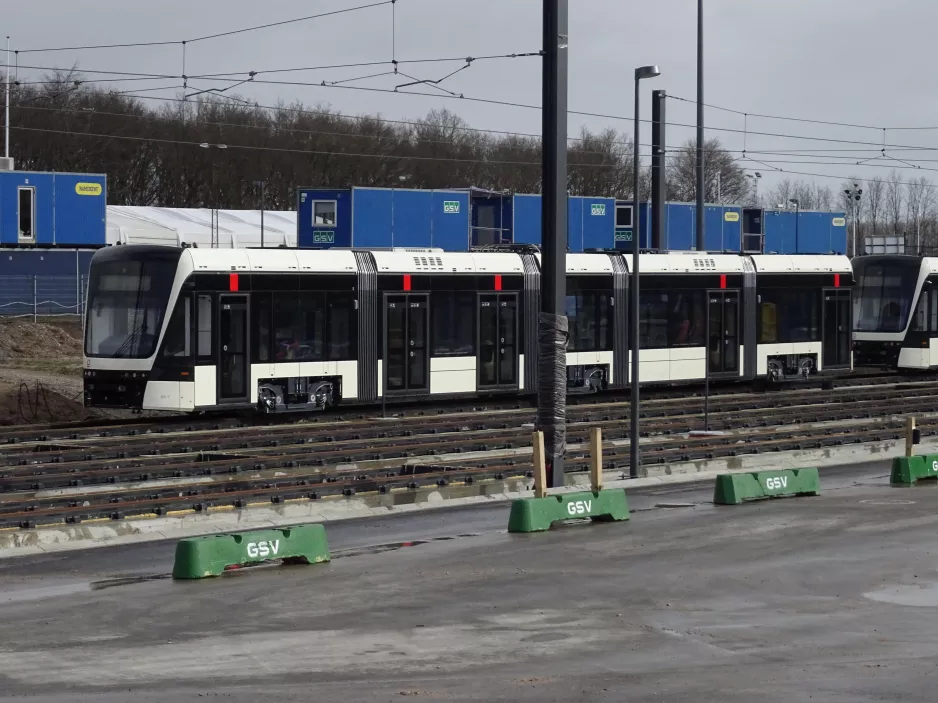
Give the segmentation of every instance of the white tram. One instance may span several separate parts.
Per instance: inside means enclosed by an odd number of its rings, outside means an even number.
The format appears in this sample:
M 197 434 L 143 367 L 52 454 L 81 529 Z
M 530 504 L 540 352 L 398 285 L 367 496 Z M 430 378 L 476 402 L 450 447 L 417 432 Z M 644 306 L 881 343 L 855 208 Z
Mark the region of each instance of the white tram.
M 853 264 L 857 285 L 854 300 L 854 351 L 857 365 L 894 369 L 923 370 L 938 367 L 938 258 L 909 255 L 875 255 L 855 258 Z
M 383 399 L 536 393 L 537 322 L 540 294 L 540 254 L 529 248 L 463 253 L 421 250 L 180 249 L 156 246 L 119 246 L 97 251 L 91 265 L 85 330 L 84 401 L 87 406 L 188 412 L 252 407 L 264 412 L 319 409 L 342 403 L 374 403 Z M 751 256 L 685 252 L 641 255 L 640 332 L 642 383 L 696 384 L 708 376 L 713 382 L 735 382 L 850 369 L 851 266 L 847 257 L 831 255 Z M 567 255 L 568 379 L 570 388 L 597 390 L 628 387 L 629 256 L 617 251 Z

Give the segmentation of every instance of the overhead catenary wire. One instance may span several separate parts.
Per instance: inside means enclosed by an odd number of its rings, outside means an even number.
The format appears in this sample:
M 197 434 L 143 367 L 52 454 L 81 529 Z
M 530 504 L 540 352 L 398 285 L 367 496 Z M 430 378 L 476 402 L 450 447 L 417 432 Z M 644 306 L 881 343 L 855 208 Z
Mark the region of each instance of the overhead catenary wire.
M 16 53 L 40 53 L 69 51 L 96 50 L 120 48 L 135 48 L 180 45 L 219 38 L 312 20 L 393 4 L 396 0 L 380 0 L 371 3 L 314 14 L 282 21 L 272 22 L 192 38 L 172 40 L 105 44 L 68 46 L 18 49 Z
M 723 106 L 705 103 L 704 106 L 711 109 L 743 116 L 772 120 L 797 122 L 801 123 L 881 131 L 938 131 L 938 125 L 912 126 L 900 126 L 890 125 L 886 126 L 854 123 L 831 120 L 827 120 L 751 112 Z M 668 94 L 667 97 L 684 103 L 696 104 L 697 101 L 674 95 Z
M 539 160 L 525 161 L 510 161 L 481 158 L 443 157 L 433 157 L 404 154 L 382 154 L 318 150 L 308 150 L 280 147 L 249 145 L 226 144 L 226 149 L 259 152 L 289 153 L 300 155 L 311 155 L 356 158 L 371 158 L 381 160 L 397 160 L 466 163 L 476 163 L 497 166 L 519 166 L 538 167 L 542 164 Z M 18 126 L 12 126 L 11 129 L 25 131 L 75 136 L 199 147 L 204 142 L 160 138 L 70 131 Z M 838 175 L 795 171 L 769 166 L 780 173 L 834 179 L 845 181 L 850 179 L 843 175 Z M 571 168 L 615 168 L 621 165 L 614 163 L 570 163 Z M 924 185 L 930 188 L 938 188 L 938 184 L 926 184 L 902 181 L 896 181 L 900 185 Z M 769 163 L 748 159 L 768 167 Z M 747 171 L 755 171 L 755 168 L 740 166 Z M 643 161 L 651 156 L 642 156 Z
M 725 153 L 732 154 L 744 153 L 749 155 L 799 157 L 818 159 L 827 158 L 850 159 L 843 162 L 799 161 L 775 159 L 748 159 L 757 163 L 764 163 L 770 168 L 769 163 L 815 163 L 822 165 L 853 166 L 855 156 L 831 156 L 825 153 L 830 150 L 820 150 L 820 154 L 815 154 L 777 150 L 747 150 L 722 149 Z M 60 112 L 160 122 L 172 119 L 173 115 L 143 114 L 92 109 L 85 107 L 54 107 L 38 105 L 22 105 L 22 109 L 34 111 Z M 278 125 L 276 129 L 278 133 L 317 135 L 357 140 L 385 141 L 391 139 L 390 135 L 342 132 L 285 127 Z M 271 125 L 197 119 L 198 125 L 227 128 L 233 130 L 269 130 Z M 450 141 L 412 136 L 408 140 L 419 143 L 451 145 Z M 496 134 L 538 139 L 540 135 L 525 133 L 505 132 L 495 130 Z M 529 145 L 499 144 L 500 149 L 527 149 Z M 606 151 L 577 151 L 577 155 L 609 155 Z M 160 90 L 183 87 L 177 85 L 135 90 Z M 922 163 L 938 163 L 938 159 L 910 159 Z M 630 146 L 630 142 L 615 141 L 615 145 Z M 419 122 L 401 121 L 408 125 L 421 126 Z M 570 141 L 582 141 L 583 138 L 569 137 Z M 886 164 L 877 164 L 876 167 L 887 168 Z M 645 148 L 651 148 L 651 144 L 640 144 Z M 469 130 L 487 132 L 473 128 L 464 128 Z M 261 109 L 281 109 L 256 106 Z M 917 167 L 909 162 L 906 167 Z M 331 116 L 335 113 L 317 113 Z M 345 115 L 335 115 L 345 119 Z M 905 160 L 895 159 L 899 163 Z
M 361 91 L 385 94 L 414 96 L 456 100 L 524 109 L 541 110 L 540 105 L 478 97 L 462 94 L 456 95 L 442 94 L 386 88 L 331 84 L 324 81 L 317 82 L 303 81 L 267 80 L 255 78 L 252 83 L 262 85 L 273 85 Z M 876 146 L 880 148 L 935 151 L 938 147 L 928 147 L 920 145 L 894 144 L 863 140 L 747 130 L 737 128 L 710 126 L 709 130 L 726 133 L 773 137 L 784 139 L 851 145 Z M 619 121 L 632 122 L 634 117 L 578 110 L 569 110 L 567 114 Z M 228 83 L 240 83 L 244 79 L 219 77 L 204 77 L 200 80 Z M 691 129 L 696 129 L 696 125 L 669 121 L 666 126 Z M 85 83 L 93 83 L 98 81 L 89 78 Z M 650 123 L 650 119 L 642 119 L 641 122 Z

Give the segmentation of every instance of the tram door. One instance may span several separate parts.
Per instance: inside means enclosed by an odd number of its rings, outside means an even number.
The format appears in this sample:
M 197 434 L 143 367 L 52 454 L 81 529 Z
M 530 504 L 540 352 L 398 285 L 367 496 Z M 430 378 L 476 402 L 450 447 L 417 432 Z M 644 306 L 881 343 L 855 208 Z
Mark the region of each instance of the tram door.
M 739 332 L 739 292 L 711 291 L 708 295 L 708 327 L 707 372 L 709 376 L 739 376 L 739 353 L 740 349 Z
M 398 294 L 385 296 L 385 387 L 388 393 L 429 392 L 429 358 L 427 341 L 428 333 L 428 296 L 424 294 Z
M 824 332 L 822 362 L 824 369 L 840 367 L 848 367 L 850 363 L 851 339 L 851 294 L 849 290 L 843 289 L 828 289 L 823 292 L 823 328 Z
M 248 399 L 248 367 L 247 362 L 248 336 L 248 312 L 247 295 L 220 295 L 219 299 L 218 350 L 219 355 L 218 394 L 220 402 L 230 402 Z
M 478 384 L 479 388 L 518 388 L 519 355 L 517 335 L 518 325 L 517 293 L 495 293 L 493 294 L 480 294 L 478 300 L 478 339 L 479 361 Z

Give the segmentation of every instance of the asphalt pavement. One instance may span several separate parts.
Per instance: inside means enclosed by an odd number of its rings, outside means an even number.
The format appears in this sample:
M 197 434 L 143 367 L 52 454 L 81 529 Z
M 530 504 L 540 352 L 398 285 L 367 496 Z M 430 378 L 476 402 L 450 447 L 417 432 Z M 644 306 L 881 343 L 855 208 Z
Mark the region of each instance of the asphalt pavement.
M 932 701 L 938 676 L 938 487 L 890 488 L 886 463 L 822 469 L 822 496 L 714 507 L 711 484 L 662 487 L 630 493 L 633 517 L 626 523 L 569 526 L 534 535 L 507 535 L 508 504 L 334 523 L 326 526 L 335 560 L 324 565 L 243 569 L 219 578 L 190 582 L 171 581 L 173 543 L 157 543 L 0 560 L 0 701 L 84 702 L 229 700 L 234 701 L 499 701 L 760 701 Z

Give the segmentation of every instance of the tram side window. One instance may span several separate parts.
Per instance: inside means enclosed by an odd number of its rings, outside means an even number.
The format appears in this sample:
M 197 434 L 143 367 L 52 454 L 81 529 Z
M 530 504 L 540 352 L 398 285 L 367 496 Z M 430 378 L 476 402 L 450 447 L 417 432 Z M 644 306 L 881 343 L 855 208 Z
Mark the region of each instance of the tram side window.
M 670 347 L 700 347 L 704 346 L 706 319 L 704 304 L 705 295 L 703 291 L 679 291 L 668 293 L 668 341 Z
M 290 295 L 281 293 L 274 296 L 273 314 L 274 334 L 274 360 L 279 362 L 284 361 L 296 361 L 300 355 L 299 348 L 300 344 L 299 340 L 303 335 L 299 318 L 298 301 L 295 294 Z
M 821 341 L 819 304 L 820 292 L 816 290 L 766 289 L 759 293 L 759 343 L 792 343 Z
M 271 362 L 271 354 L 270 334 L 271 330 L 271 295 L 264 293 L 253 293 L 251 301 L 251 313 L 252 319 L 251 338 L 254 345 L 252 356 L 254 362 Z
M 298 300 L 294 294 L 281 293 L 274 296 L 273 314 L 274 332 L 274 361 L 316 361 L 354 359 L 357 341 L 354 311 L 354 298 L 353 294 L 304 292 Z
M 924 288 L 921 292 L 913 321 L 910 329 L 914 331 L 927 332 L 933 333 L 938 332 L 938 289 L 931 288 Z
M 582 291 L 566 296 L 566 312 L 569 332 L 568 351 L 606 351 L 612 349 L 612 309 L 609 296 L 603 292 Z
M 652 291 L 640 292 L 639 330 L 640 334 L 640 344 L 641 348 L 700 347 L 705 345 L 706 314 L 704 305 L 705 293 L 699 290 L 685 291 Z
M 431 294 L 431 332 L 432 352 L 433 356 L 471 356 L 475 354 L 475 324 L 477 299 L 475 293 L 463 292 L 438 291 Z
M 647 349 L 666 348 L 668 344 L 668 301 L 668 293 L 659 291 L 641 291 L 639 298 L 639 330 L 640 348 Z
M 933 333 L 938 332 L 938 288 L 933 288 L 929 290 L 930 302 L 930 324 L 929 331 Z
M 190 295 L 182 295 L 178 299 L 169 323 L 163 347 L 163 357 L 191 357 L 192 349 L 191 341 L 192 333 L 192 301 Z
M 212 355 L 212 297 L 209 295 L 199 295 L 197 299 L 197 352 L 199 357 L 208 357 Z
M 335 360 L 355 359 L 357 355 L 357 332 L 355 316 L 355 298 L 353 294 L 337 294 L 331 293 L 327 295 L 328 305 L 328 360 Z

